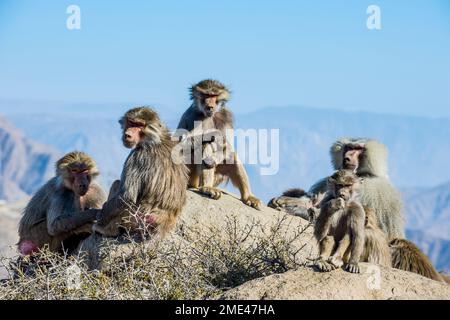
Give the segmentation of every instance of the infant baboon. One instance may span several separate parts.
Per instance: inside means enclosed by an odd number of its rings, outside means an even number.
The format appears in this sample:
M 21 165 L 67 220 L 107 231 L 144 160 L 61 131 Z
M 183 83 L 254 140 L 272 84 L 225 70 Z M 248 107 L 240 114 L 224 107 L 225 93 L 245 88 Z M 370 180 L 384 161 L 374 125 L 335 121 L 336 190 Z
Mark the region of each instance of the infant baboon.
M 155 111 L 147 107 L 140 107 L 127 111 L 120 121 L 123 131 L 123 144 L 128 148 L 133 148 L 126 161 L 123 168 L 120 181 L 116 181 L 112 186 L 108 200 L 103 207 L 99 215 L 100 220 L 93 226 L 93 230 L 106 236 L 117 236 L 126 229 L 133 231 L 142 228 L 157 234 L 162 237 L 173 228 L 186 200 L 187 178 L 187 169 L 181 160 L 173 161 L 176 155 L 172 152 L 176 142 L 172 141 L 170 133 Z
M 206 148 L 216 148 L 215 155 L 212 163 L 208 163 L 203 156 L 201 163 L 197 163 L 193 157 L 187 165 L 190 172 L 189 186 L 197 189 L 201 193 L 214 199 L 219 199 L 222 193 L 217 187 L 220 184 L 229 180 L 240 189 L 241 199 L 245 204 L 260 210 L 261 202 L 251 192 L 248 177 L 244 167 L 233 150 L 226 138 L 226 131 L 233 128 L 233 118 L 231 112 L 224 106 L 229 98 L 229 91 L 224 85 L 217 81 L 208 79 L 198 83 L 191 88 L 191 98 L 193 101 L 192 105 L 185 111 L 179 123 L 176 135 L 181 137 L 186 135 L 191 136 L 213 133 L 215 139 L 211 145 L 206 145 Z M 194 146 L 194 150 L 201 148 L 205 151 L 203 146 Z
M 339 170 L 329 177 L 327 183 L 327 194 L 321 205 L 321 210 L 316 222 L 314 234 L 319 243 L 320 249 L 320 256 L 315 265 L 322 271 L 330 271 L 346 264 L 345 270 L 354 273 L 360 273 L 359 261 L 375 263 L 390 267 L 390 254 L 386 237 L 379 227 L 375 215 L 372 210 L 364 209 L 360 202 L 358 189 L 360 185 L 361 179 L 349 170 Z
M 67 154 L 56 163 L 56 176 L 47 182 L 32 198 L 25 209 L 19 224 L 19 239 L 18 247 L 21 254 L 28 255 L 47 245 L 52 252 L 60 251 L 64 249 L 74 249 L 66 247 L 66 243 L 69 239 L 74 248 L 81 239 L 91 232 L 92 224 L 96 218 L 96 210 L 88 210 L 101 208 L 106 199 L 105 195 L 101 188 L 92 181 L 99 175 L 95 162 L 87 154 L 80 152 L 72 152 Z

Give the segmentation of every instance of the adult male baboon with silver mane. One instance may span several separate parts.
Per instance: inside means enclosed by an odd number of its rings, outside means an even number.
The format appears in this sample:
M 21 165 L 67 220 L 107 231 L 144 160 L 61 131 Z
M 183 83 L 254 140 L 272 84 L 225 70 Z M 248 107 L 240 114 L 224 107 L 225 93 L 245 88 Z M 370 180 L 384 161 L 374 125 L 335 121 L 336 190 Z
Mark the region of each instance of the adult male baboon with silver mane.
M 391 183 L 388 176 L 387 159 L 387 148 L 377 140 L 361 138 L 344 138 L 337 141 L 331 146 L 330 153 L 334 170 L 346 169 L 354 171 L 360 177 L 365 177 L 360 189 L 360 199 L 363 206 L 374 211 L 378 223 L 390 242 L 393 260 L 393 266 L 403 270 L 417 273 L 427 277 L 435 272 L 431 264 L 426 263 L 423 259 L 424 256 L 411 251 L 415 246 L 405 239 L 404 224 L 404 217 L 402 211 L 403 204 L 400 195 Z M 300 202 L 295 197 L 281 196 L 270 201 L 269 205 L 276 208 L 295 208 L 298 201 L 298 211 L 304 207 L 304 199 Z M 314 184 L 308 192 L 318 199 L 322 200 L 325 194 L 327 185 L 327 177 Z M 395 239 L 401 239 L 401 245 L 393 245 Z M 404 264 L 400 261 L 409 261 Z
M 201 193 L 214 199 L 220 198 L 222 192 L 216 187 L 220 184 L 229 180 L 240 189 L 241 199 L 245 204 L 260 210 L 261 203 L 252 193 L 250 189 L 250 185 L 247 174 L 243 165 L 239 160 L 226 137 L 226 133 L 227 129 L 233 129 L 233 118 L 231 112 L 225 107 L 225 103 L 229 100 L 230 92 L 223 84 L 215 80 L 206 79 L 200 82 L 191 87 L 191 98 L 193 101 L 192 105 L 183 114 L 178 126 L 177 135 L 181 136 L 186 132 L 192 136 L 197 134 L 206 136 L 211 135 L 207 142 L 213 143 L 215 148 L 218 147 L 220 152 L 214 152 L 215 155 L 220 154 L 222 155 L 217 157 L 208 153 L 207 162 L 204 158 L 200 163 L 196 163 L 195 159 L 191 157 L 191 163 L 187 164 L 190 172 L 189 186 L 197 189 Z M 204 146 L 193 146 L 197 149 L 205 150 Z M 206 150 L 210 149 L 206 146 Z
M 72 152 L 67 154 L 56 163 L 56 176 L 47 182 L 32 198 L 26 207 L 19 224 L 19 240 L 18 247 L 21 254 L 28 255 L 47 245 L 50 251 L 58 252 L 64 249 L 75 249 L 66 247 L 66 243 L 71 239 L 72 246 L 76 247 L 77 243 L 91 231 L 92 224 L 96 218 L 96 210 L 88 210 L 101 208 L 106 199 L 104 192 L 93 180 L 97 177 L 99 173 L 95 163 L 87 154 L 80 152 Z
M 181 161 L 174 161 L 173 149 L 176 144 L 172 139 L 168 130 L 155 111 L 147 107 L 140 107 L 129 110 L 120 120 L 123 132 L 123 144 L 128 148 L 133 148 L 126 161 L 123 168 L 120 181 L 116 181 L 112 186 L 109 197 L 98 216 L 98 222 L 93 226 L 93 230 L 106 236 L 117 236 L 124 230 L 132 231 L 142 227 L 162 237 L 173 228 L 186 200 L 187 178 L 187 169 Z

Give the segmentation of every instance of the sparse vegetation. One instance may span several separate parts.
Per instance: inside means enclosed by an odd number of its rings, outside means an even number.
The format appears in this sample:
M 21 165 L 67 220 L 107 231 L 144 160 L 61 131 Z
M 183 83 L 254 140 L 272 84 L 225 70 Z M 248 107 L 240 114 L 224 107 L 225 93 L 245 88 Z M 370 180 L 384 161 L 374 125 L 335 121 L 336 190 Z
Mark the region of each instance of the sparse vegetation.
M 0 286 L 0 299 L 214 299 L 224 291 L 237 286 L 249 280 L 276 273 L 281 273 L 303 264 L 300 253 L 304 247 L 298 245 L 298 241 L 306 228 L 294 233 L 286 233 L 290 219 L 285 216 L 271 226 L 263 225 L 255 221 L 240 226 L 236 217 L 227 218 L 226 229 L 219 229 L 214 226 L 199 226 L 192 228 L 182 224 L 175 233 L 161 243 L 130 242 L 127 254 L 109 255 L 103 262 L 102 270 L 90 271 L 84 263 L 82 257 L 63 256 L 44 250 L 30 258 L 18 260 L 3 259 L 2 263 L 6 266 L 10 274 L 9 279 L 4 280 Z M 117 244 L 112 244 L 106 249 L 112 252 L 117 248 Z

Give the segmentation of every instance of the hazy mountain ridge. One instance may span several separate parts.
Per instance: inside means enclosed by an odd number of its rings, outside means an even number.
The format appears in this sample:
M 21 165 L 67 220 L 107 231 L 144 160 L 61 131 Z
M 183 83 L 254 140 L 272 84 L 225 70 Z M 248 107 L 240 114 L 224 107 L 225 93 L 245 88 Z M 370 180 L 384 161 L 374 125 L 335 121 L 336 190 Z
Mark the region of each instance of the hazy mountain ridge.
M 36 191 L 54 172 L 54 162 L 56 161 L 58 153 L 50 148 L 32 141 L 27 138 L 18 130 L 9 123 L 4 118 L 0 117 L 0 199 L 11 201 L 20 199 Z

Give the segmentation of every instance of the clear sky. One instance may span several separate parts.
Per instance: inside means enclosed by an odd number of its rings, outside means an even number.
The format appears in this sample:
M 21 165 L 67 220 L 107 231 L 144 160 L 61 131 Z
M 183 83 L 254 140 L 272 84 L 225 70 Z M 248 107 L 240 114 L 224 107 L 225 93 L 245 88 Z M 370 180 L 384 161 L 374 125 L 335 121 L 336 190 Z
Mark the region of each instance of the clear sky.
M 188 104 L 187 86 L 206 77 L 216 78 L 231 86 L 233 93 L 232 107 L 234 111 L 251 111 L 262 107 L 296 105 L 337 109 L 450 117 L 450 0 L 385 0 L 237 1 L 170 0 L 162 1 L 110 1 L 74 0 L 68 1 L 0 0 L 0 99 L 11 99 L 91 103 L 136 102 L 183 110 Z M 366 27 L 366 8 L 374 3 L 381 8 L 382 29 L 369 31 Z M 67 6 L 76 3 L 81 9 L 81 30 L 66 29 Z

